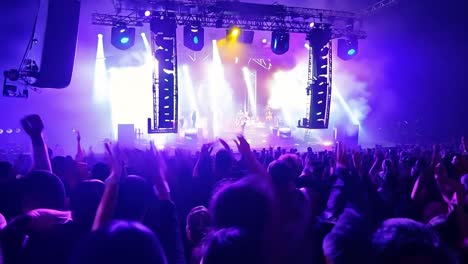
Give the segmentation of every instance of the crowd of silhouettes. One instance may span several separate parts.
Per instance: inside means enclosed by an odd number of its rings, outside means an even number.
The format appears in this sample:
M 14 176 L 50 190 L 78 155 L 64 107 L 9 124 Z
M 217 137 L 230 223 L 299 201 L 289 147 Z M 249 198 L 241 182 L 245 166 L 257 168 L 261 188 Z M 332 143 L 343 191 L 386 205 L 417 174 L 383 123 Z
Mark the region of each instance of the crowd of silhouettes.
M 28 115 L 21 120 L 22 127 L 32 141 L 32 158 L 21 156 L 18 162 L 0 161 L 0 263 L 61 263 L 242 264 L 409 263 L 468 263 L 468 138 L 453 146 L 434 145 L 431 149 L 415 145 L 389 148 L 349 149 L 338 141 L 334 151 L 313 151 L 310 147 L 304 152 L 275 148 L 252 150 L 247 140 L 240 134 L 231 145 L 223 140 L 203 145 L 196 154 L 179 148 L 170 154 L 156 149 L 151 143 L 143 150 L 121 145 L 117 142 L 105 144 L 105 153 L 102 157 L 82 150 L 81 137 L 77 133 L 77 152 L 75 157 L 54 156 L 47 146 L 43 136 L 44 125 L 39 115 Z

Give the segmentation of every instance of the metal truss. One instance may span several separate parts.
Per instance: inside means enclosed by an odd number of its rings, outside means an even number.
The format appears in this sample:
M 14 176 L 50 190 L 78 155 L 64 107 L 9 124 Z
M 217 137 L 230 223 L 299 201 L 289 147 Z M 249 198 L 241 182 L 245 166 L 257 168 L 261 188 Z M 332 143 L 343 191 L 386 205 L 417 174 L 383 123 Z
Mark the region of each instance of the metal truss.
M 397 4 L 398 2 L 398 0 L 382 0 L 380 1 L 375 3 L 366 8 L 363 12 L 364 15 L 367 16 L 371 15 L 383 9 Z
M 257 30 L 262 31 L 272 31 L 276 29 L 280 29 L 293 33 L 308 33 L 311 28 L 311 23 L 330 24 L 332 28 L 333 38 L 338 38 L 345 37 L 362 39 L 366 37 L 366 33 L 362 30 L 348 27 L 349 23 L 354 23 L 362 20 L 356 13 L 319 9 L 294 7 L 290 7 L 279 5 L 265 5 L 259 4 L 227 2 L 223 1 L 192 0 L 183 2 L 179 1 L 148 1 L 147 6 L 143 7 L 141 5 L 137 8 L 129 10 L 124 10 L 119 13 L 110 14 L 92 13 L 92 23 L 96 25 L 113 26 L 120 23 L 129 26 L 143 26 L 144 23 L 149 23 L 152 18 L 143 16 L 142 13 L 145 9 L 152 10 L 152 16 L 163 16 L 171 13 L 175 15 L 178 25 L 188 25 L 195 21 L 199 23 L 204 27 L 221 28 L 228 28 L 235 25 L 243 29 Z M 247 11 L 250 9 L 254 11 Z

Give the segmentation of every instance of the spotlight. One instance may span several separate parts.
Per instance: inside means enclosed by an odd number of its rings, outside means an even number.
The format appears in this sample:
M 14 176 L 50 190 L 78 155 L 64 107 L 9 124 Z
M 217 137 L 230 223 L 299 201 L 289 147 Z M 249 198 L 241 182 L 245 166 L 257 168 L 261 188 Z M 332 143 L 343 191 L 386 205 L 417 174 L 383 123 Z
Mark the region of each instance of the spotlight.
M 274 54 L 281 55 L 286 53 L 289 49 L 289 43 L 290 37 L 289 33 L 282 30 L 276 30 L 272 32 L 272 37 L 271 48 Z
M 262 41 L 263 44 L 267 44 L 268 40 L 265 38 L 263 38 Z
M 8 134 L 12 134 L 13 133 L 13 129 L 9 128 L 7 129 L 6 130 L 7 135 Z
M 135 40 L 135 28 L 128 28 L 124 25 L 117 25 L 119 26 L 112 27 L 111 38 L 111 44 L 118 49 L 122 50 L 126 50 L 134 46 Z
M 151 15 L 151 11 L 147 10 L 144 12 L 144 16 L 147 17 L 149 17 Z
M 229 31 L 229 33 L 228 33 L 230 37 L 237 39 L 239 37 L 241 32 L 240 28 L 236 27 L 232 27 Z
M 246 30 L 242 30 L 238 27 L 234 26 L 227 30 L 226 39 L 229 41 L 236 41 L 240 43 L 251 44 L 253 43 L 254 35 L 254 31 Z
M 98 39 L 102 39 L 103 38 L 103 34 L 98 34 L 97 37 L 98 35 Z
M 313 28 L 315 25 L 314 21 L 313 23 L 312 21 L 309 26 L 311 27 L 309 28 Z
M 339 39 L 338 42 L 338 49 L 337 54 L 338 52 L 338 57 L 345 61 L 351 59 L 358 54 L 358 43 L 357 39 Z
M 0 134 L 3 134 L 4 132 L 4 130 L 2 129 L 0 129 Z
M 21 132 L 21 129 L 20 128 L 16 128 L 15 131 L 17 134 Z
M 204 45 L 204 28 L 200 26 L 200 23 L 193 23 L 193 24 L 185 26 L 184 29 L 184 46 L 185 46 L 190 49 L 196 51 L 200 51 L 203 49 Z
M 125 37 L 127 36 L 123 37 L 120 39 L 120 43 L 122 44 L 126 44 L 130 41 L 129 37 Z

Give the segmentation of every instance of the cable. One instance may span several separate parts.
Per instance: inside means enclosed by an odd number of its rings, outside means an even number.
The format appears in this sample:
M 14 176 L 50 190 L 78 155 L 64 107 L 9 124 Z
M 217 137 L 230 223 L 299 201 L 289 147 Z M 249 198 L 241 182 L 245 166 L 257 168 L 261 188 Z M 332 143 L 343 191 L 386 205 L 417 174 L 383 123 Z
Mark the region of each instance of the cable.
M 20 71 L 24 65 L 25 60 L 26 58 L 29 54 L 31 50 L 34 43 L 36 30 L 37 23 L 39 14 L 41 9 L 39 4 L 38 10 L 36 14 L 31 36 L 26 49 L 20 65 L 18 69 Z

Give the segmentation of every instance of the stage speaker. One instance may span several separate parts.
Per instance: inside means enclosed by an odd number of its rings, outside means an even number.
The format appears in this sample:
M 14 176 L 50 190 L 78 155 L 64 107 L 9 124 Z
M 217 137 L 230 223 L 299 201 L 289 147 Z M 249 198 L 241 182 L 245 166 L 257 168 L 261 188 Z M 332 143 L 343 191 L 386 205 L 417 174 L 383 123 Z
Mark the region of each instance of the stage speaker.
M 42 53 L 39 71 L 39 76 L 33 86 L 41 88 L 54 88 L 58 89 L 65 88 L 70 84 L 73 70 L 77 40 L 78 28 L 80 13 L 80 0 L 48 0 L 47 6 L 47 16 L 45 24 L 45 33 L 43 39 L 38 39 L 42 44 Z
M 131 146 L 133 146 L 136 138 L 134 124 L 118 124 L 118 141 L 120 145 Z
M 335 129 L 335 142 L 341 142 L 346 145 L 346 147 L 350 148 L 354 148 L 358 146 L 359 144 L 359 125 L 349 125 L 347 126 L 340 126 L 336 128 Z

